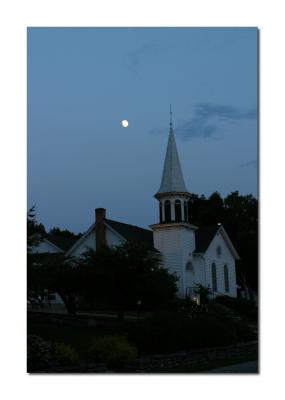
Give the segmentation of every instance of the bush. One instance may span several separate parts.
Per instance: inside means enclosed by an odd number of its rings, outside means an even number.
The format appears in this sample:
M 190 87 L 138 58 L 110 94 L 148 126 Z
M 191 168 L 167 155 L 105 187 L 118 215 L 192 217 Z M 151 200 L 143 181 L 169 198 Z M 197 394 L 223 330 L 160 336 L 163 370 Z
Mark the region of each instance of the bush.
M 106 336 L 96 339 L 95 343 L 91 346 L 90 351 L 90 357 L 93 361 L 106 363 L 108 367 L 113 368 L 119 368 L 123 367 L 127 363 L 133 361 L 137 355 L 137 351 L 136 347 L 130 344 L 125 337 L 121 336 Z
M 192 313 L 187 309 L 185 310 L 185 304 L 183 304 L 183 308 L 170 311 L 159 312 L 141 321 L 129 331 L 129 339 L 136 344 L 140 352 L 146 354 L 175 352 L 182 350 L 232 345 L 241 341 L 255 340 L 255 335 L 251 328 L 246 325 L 243 321 L 237 321 L 232 318 L 232 315 L 226 312 L 224 307 L 213 304 L 209 304 L 209 311 Z
M 219 296 L 215 298 L 215 302 L 216 302 L 234 310 L 243 315 L 256 320 L 257 318 L 257 314 L 258 310 L 256 305 L 254 301 L 250 300 L 237 298 L 233 298 L 228 296 Z
M 257 336 L 253 329 L 248 326 L 244 321 L 235 321 L 234 325 L 235 325 L 236 334 L 237 334 L 239 341 L 244 342 L 255 340 L 256 340 Z
M 35 335 L 28 335 L 27 342 L 27 368 L 28 372 L 33 372 L 42 370 L 49 367 L 54 364 L 54 356 L 53 347 L 51 343 L 43 339 L 39 336 Z
M 55 343 L 54 348 L 56 361 L 61 365 L 69 365 L 78 364 L 79 362 L 79 357 L 76 351 L 69 345 L 62 343 Z

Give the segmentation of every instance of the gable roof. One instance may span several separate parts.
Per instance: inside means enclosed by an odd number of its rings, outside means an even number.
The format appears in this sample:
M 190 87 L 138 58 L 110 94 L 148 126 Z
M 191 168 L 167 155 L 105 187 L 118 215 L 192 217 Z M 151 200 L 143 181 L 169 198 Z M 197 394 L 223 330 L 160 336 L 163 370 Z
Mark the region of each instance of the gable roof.
M 154 248 L 153 243 L 153 232 L 150 230 L 120 222 L 104 218 L 104 220 L 107 227 L 119 235 L 121 238 L 131 242 L 142 243 L 146 245 L 146 247 L 153 251 L 160 252 Z M 71 254 L 85 239 L 92 231 L 96 229 L 96 223 L 93 223 L 87 231 L 68 249 L 66 255 Z
M 203 227 L 200 228 L 195 231 L 195 237 L 196 247 L 194 251 L 194 253 L 204 253 L 207 249 L 212 241 L 220 226 L 216 225 L 207 226 Z
M 193 253 L 205 253 L 214 238 L 214 237 L 218 231 L 221 233 L 224 239 L 233 255 L 235 259 L 240 259 L 240 258 L 233 244 L 224 228 L 221 224 L 215 224 L 217 225 L 204 226 L 195 231 L 195 235 L 196 247 Z
M 126 240 L 131 242 L 144 243 L 147 247 L 157 251 L 153 246 L 153 232 L 150 230 L 136 226 L 131 225 L 112 220 L 106 219 L 105 220 L 106 222 L 108 226 L 109 226 Z

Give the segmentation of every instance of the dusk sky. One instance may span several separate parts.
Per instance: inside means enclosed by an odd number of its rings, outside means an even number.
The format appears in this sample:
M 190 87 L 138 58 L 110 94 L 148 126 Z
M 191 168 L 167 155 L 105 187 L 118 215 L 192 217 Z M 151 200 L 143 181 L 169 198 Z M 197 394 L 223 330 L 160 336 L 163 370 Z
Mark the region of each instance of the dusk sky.
M 48 229 L 55 226 L 75 232 L 84 232 L 94 221 L 94 208 L 101 207 L 107 208 L 107 218 L 145 227 L 158 221 L 158 202 L 153 197 L 160 185 L 169 129 L 169 106 L 171 102 L 173 111 L 173 126 L 185 182 L 190 192 L 207 196 L 217 190 L 223 197 L 236 190 L 243 194 L 257 195 L 257 49 L 258 30 L 254 28 L 28 28 L 28 206 L 37 205 L 37 220 Z M 127 129 L 120 126 L 123 119 L 130 121 Z

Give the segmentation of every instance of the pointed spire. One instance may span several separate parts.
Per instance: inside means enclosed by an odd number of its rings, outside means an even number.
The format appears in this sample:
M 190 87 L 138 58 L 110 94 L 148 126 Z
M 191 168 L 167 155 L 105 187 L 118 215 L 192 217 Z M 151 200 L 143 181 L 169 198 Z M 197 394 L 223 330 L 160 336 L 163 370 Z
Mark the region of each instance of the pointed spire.
M 164 165 L 161 183 L 159 190 L 157 194 L 163 193 L 176 192 L 188 192 L 188 191 L 185 185 L 181 167 L 177 150 L 174 134 L 172 126 L 172 111 L 170 105 L 170 127 L 167 148 Z

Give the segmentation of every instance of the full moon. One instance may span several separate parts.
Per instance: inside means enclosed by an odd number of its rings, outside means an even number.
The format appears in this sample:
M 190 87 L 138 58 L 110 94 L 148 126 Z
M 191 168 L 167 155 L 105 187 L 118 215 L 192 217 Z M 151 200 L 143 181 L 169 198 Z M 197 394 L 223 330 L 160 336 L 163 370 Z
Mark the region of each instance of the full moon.
M 128 127 L 129 123 L 128 120 L 123 120 L 122 119 L 121 124 L 124 128 Z

